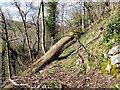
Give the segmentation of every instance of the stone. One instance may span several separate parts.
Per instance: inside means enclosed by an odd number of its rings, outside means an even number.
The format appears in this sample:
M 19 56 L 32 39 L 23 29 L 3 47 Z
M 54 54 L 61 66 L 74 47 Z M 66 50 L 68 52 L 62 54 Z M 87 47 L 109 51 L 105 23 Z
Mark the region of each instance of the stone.
M 120 64 L 120 52 L 119 54 L 111 56 L 110 55 L 111 63 L 112 65 L 116 64 Z
M 120 45 L 116 45 L 118 46 L 115 46 L 109 50 L 108 54 L 110 58 L 111 64 L 114 65 L 116 64 L 117 67 L 120 67 Z
M 104 69 L 110 72 L 111 68 L 111 65 L 109 64 L 106 65 L 108 66 Z
M 108 54 L 110 55 L 114 55 L 118 53 L 120 53 L 120 45 L 116 45 L 118 46 L 115 46 L 109 50 Z

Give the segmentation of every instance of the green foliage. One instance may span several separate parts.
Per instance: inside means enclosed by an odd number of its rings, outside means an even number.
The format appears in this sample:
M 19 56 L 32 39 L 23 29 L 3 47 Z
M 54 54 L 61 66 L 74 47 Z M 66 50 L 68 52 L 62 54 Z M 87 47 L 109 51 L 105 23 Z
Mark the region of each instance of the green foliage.
M 113 22 L 108 24 L 106 28 L 106 30 L 104 36 L 104 41 L 107 42 L 111 41 L 111 40 L 115 41 L 113 40 L 118 41 L 119 36 L 120 34 L 119 35 L 120 27 L 120 18 L 118 19 Z
M 117 77 L 119 73 L 119 69 L 115 66 L 117 65 L 111 65 L 111 70 L 110 74 L 111 76 L 116 75 Z
M 105 68 L 107 67 L 108 63 L 109 62 L 104 62 L 102 67 L 101 68 L 101 72 L 105 74 L 108 72 Z
M 46 18 L 46 30 L 50 32 L 51 38 L 52 36 L 54 40 L 55 39 L 56 31 L 56 25 L 57 11 L 57 2 L 53 2 L 55 1 L 51 2 L 48 2 L 47 12 L 48 16 Z
M 62 61 L 62 66 L 64 70 L 68 71 L 75 67 L 76 65 L 76 55 L 73 55 L 71 58 L 63 62 Z
M 116 75 L 116 77 L 117 77 L 120 71 L 116 66 L 117 65 L 111 65 L 109 61 L 105 61 L 107 62 L 104 62 L 101 68 L 101 72 L 105 74 L 107 73 L 111 75 L 111 76 Z M 108 65 L 111 67 L 109 71 L 107 70 L 106 69 Z
M 96 66 L 95 62 L 91 61 L 89 61 L 88 64 L 90 67 L 95 67 Z
M 116 84 L 113 88 L 113 90 L 120 90 L 120 84 Z
M 103 64 L 104 63 L 102 62 L 107 61 L 104 57 L 104 54 L 101 54 L 98 56 L 97 67 L 99 70 Z M 104 61 L 103 61 L 103 60 L 104 60 Z
M 118 44 L 120 36 L 120 32 L 119 34 L 120 30 L 120 18 L 117 13 L 111 17 L 106 19 L 104 23 L 105 28 L 105 32 L 103 38 L 104 46 L 106 49 L 106 54 L 110 48 L 116 44 Z M 117 65 L 111 65 L 110 61 L 107 59 L 108 60 L 104 62 L 101 68 L 101 72 L 104 73 L 109 73 L 111 76 L 116 75 L 117 78 L 118 75 L 120 70 L 115 66 Z M 106 68 L 108 64 L 109 64 L 111 68 L 110 71 L 107 71 Z M 101 59 L 106 59 L 104 57 Z
M 72 47 L 74 46 L 71 46 L 69 47 L 63 51 L 64 52 L 60 55 L 63 56 L 71 52 L 72 51 Z

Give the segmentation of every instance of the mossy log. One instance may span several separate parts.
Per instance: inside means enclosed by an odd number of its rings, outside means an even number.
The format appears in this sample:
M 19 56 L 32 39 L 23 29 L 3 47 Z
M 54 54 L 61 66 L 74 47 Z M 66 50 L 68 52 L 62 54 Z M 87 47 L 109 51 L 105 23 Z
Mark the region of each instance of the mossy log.
M 72 32 L 71 32 L 66 35 L 66 36 L 62 38 L 48 50 L 43 56 L 31 65 L 29 66 L 31 67 L 29 67 L 24 71 L 23 72 L 21 75 L 21 77 L 23 77 L 31 75 L 39 71 L 39 70 L 45 63 L 53 61 L 58 58 L 63 51 L 77 41 L 76 40 L 74 37 L 74 33 Z M 6 90 L 6 88 L 10 90 L 11 89 L 15 86 L 14 84 L 10 82 L 11 83 L 9 83 L 3 87 L 3 90 Z

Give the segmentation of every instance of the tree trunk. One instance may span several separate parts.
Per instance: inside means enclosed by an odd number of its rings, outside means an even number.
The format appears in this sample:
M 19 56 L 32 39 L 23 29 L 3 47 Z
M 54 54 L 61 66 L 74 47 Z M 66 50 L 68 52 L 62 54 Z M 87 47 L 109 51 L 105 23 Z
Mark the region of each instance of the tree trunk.
M 30 60 L 33 61 L 32 53 L 32 49 L 31 49 L 29 37 L 27 29 L 27 23 L 26 22 L 27 14 L 24 14 L 26 13 L 22 11 L 18 3 L 18 2 L 15 1 L 17 0 L 14 0 L 15 5 L 18 10 L 20 15 L 22 19 L 24 29 L 27 42 L 29 52 Z
M 39 71 L 39 70 L 44 64 L 52 61 L 58 58 L 63 51 L 77 41 L 76 40 L 74 37 L 74 33 L 72 32 L 69 33 L 69 34 L 62 38 L 48 50 L 42 57 L 35 62 L 27 69 L 20 75 L 23 77 L 28 76 L 33 74 Z M 8 89 L 12 89 L 14 87 L 14 83 L 13 85 L 11 82 L 9 83 L 8 84 L 4 86 L 2 90 L 5 90 L 7 88 Z
M 38 39 L 37 37 L 38 41 L 38 53 L 39 55 L 40 47 L 40 30 L 39 23 L 39 19 L 41 7 L 41 2 L 38 10 L 38 13 L 36 21 L 36 31 L 37 35 Z
M 44 14 L 44 4 L 43 0 L 41 2 L 42 14 L 42 38 L 41 36 L 42 41 L 41 39 L 42 44 L 42 48 L 44 55 L 46 51 L 45 50 L 45 27 Z
M 8 72 L 8 77 L 10 78 L 12 76 L 11 67 L 10 56 L 10 52 L 9 48 L 10 46 L 8 32 L 7 25 L 6 18 L 4 14 L 0 8 L 1 17 L 3 21 L 2 25 L 3 24 L 2 26 L 5 31 L 6 44 L 7 58 L 8 62 L 7 60 Z

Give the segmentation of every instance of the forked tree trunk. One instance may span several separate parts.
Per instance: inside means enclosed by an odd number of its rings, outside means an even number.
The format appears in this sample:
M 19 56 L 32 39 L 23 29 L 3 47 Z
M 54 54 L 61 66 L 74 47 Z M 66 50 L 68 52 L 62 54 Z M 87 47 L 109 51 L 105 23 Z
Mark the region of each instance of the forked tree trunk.
M 27 69 L 21 74 L 21 77 L 23 77 L 31 75 L 39 71 L 39 70 L 45 63 L 50 62 L 58 58 L 63 51 L 77 41 L 76 40 L 74 37 L 74 33 L 72 32 L 69 33 L 69 34 L 62 38 L 48 50 L 45 54 L 46 55 L 44 55 L 39 59 L 35 62 Z M 4 86 L 2 90 L 5 90 L 6 88 L 10 90 L 11 89 L 14 87 L 14 84 L 10 82 L 9 84 L 8 82 L 8 84 Z

